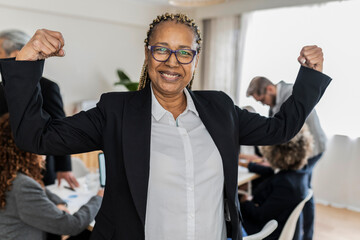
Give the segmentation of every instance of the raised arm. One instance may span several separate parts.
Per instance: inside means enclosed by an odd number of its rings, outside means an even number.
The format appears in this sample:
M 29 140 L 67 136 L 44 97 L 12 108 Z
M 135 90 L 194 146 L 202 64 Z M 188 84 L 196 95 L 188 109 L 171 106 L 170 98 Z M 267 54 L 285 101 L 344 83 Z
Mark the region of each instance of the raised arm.
M 45 78 L 40 78 L 41 93 L 44 100 L 43 105 L 43 109 L 54 119 L 61 119 L 65 117 L 65 113 L 64 111 L 62 98 L 59 86 L 54 82 L 50 80 Z M 72 188 L 79 187 L 79 184 L 71 171 L 72 168 L 71 163 L 71 159 L 70 155 L 57 155 L 53 156 L 55 163 L 55 171 L 59 186 L 64 178 Z
M 270 145 L 285 142 L 291 139 L 302 127 L 307 117 L 318 102 L 322 96 L 331 80 L 331 78 L 321 73 L 323 66 L 323 54 L 321 48 L 314 46 L 306 46 L 301 51 L 298 60 L 302 65 L 300 69 L 294 85 L 292 94 L 281 107 L 279 112 L 273 117 L 268 118 L 242 110 L 238 109 L 239 129 L 240 133 L 239 138 L 240 144 L 247 145 Z
M 64 51 L 62 48 L 64 44 L 61 34 L 56 32 L 45 30 L 39 30 L 24 47 L 17 56 L 16 61 L 14 59 L 0 60 L 0 67 L 10 114 L 10 119 L 13 133 L 17 145 L 25 150 L 41 154 L 52 155 L 62 155 L 97 150 L 102 149 L 102 130 L 104 122 L 104 116 L 103 107 L 101 102 L 94 108 L 86 112 L 82 112 L 72 117 L 60 119 L 53 119 L 43 108 L 43 102 L 39 82 L 42 76 L 44 61 L 40 59 L 52 56 L 64 56 Z
M 65 56 L 65 52 L 63 48 L 64 46 L 64 39 L 61 33 L 56 31 L 53 31 L 45 29 L 40 29 L 42 30 L 37 30 L 33 37 L 30 40 L 21 50 L 16 57 L 16 61 L 31 61 L 42 60 L 53 56 L 57 56 L 61 57 Z

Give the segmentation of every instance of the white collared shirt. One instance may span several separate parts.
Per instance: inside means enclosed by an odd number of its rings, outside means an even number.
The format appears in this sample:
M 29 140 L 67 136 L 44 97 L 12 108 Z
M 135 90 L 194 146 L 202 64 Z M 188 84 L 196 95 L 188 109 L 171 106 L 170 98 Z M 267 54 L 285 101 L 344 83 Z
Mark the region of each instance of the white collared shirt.
M 224 217 L 224 202 L 223 197 L 224 179 L 222 161 L 219 151 L 201 120 L 189 92 L 185 89 L 187 104 L 185 111 L 175 120 L 172 114 L 161 106 L 152 92 L 152 114 L 151 137 L 150 172 L 148 190 L 145 226 L 145 240 L 226 240 L 226 229 Z

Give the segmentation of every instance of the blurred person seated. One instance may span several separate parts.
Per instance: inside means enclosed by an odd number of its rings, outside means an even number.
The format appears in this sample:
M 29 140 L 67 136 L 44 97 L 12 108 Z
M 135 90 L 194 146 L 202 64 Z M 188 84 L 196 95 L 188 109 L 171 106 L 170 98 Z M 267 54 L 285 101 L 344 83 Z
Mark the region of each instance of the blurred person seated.
M 93 220 L 99 209 L 101 204 L 103 194 L 103 190 L 101 190 L 76 212 L 72 215 L 68 213 L 65 202 L 60 198 L 45 188 L 42 180 L 42 176 L 41 172 L 44 166 L 44 161 L 43 157 L 29 152 L 22 151 L 16 146 L 11 132 L 9 120 L 9 114 L 5 114 L 0 117 L 0 240 L 15 240 L 34 239 L 38 240 L 47 239 L 47 233 L 61 235 L 77 235 L 83 231 Z
M 269 163 L 271 168 L 254 163 L 250 163 L 258 173 L 269 177 L 259 185 L 253 193 L 253 197 L 245 195 L 242 196 L 240 200 L 242 204 L 242 215 L 244 219 L 244 226 L 245 230 L 249 235 L 260 231 L 261 229 L 269 220 L 274 219 L 278 221 L 278 228 L 269 236 L 264 239 L 278 239 L 287 220 L 293 210 L 306 196 L 308 192 L 307 161 L 313 147 L 313 138 L 305 124 L 301 131 L 292 139 L 286 143 L 278 145 L 261 147 L 260 150 Z
M 252 146 L 242 145 L 240 146 L 239 163 L 238 161 L 239 166 L 244 167 L 249 169 L 249 172 L 253 172 L 252 168 L 254 162 L 257 167 L 258 164 L 268 166 L 270 166 L 261 153 L 258 146 L 250 145 Z M 243 190 L 244 191 L 249 191 L 248 187 L 251 186 L 251 191 L 254 191 L 257 187 L 266 177 L 265 175 L 261 175 L 260 177 L 253 180 L 252 179 L 251 185 L 245 184 L 240 186 L 239 189 Z M 242 109 L 244 109 L 252 113 L 256 113 L 255 109 L 251 106 L 247 105 L 242 107 Z M 249 165 L 250 162 L 250 167 Z
M 262 155 L 257 146 L 251 146 L 241 145 L 240 148 L 239 161 L 239 165 L 241 166 L 240 162 L 243 162 L 240 160 L 245 160 L 245 162 L 262 162 L 263 160 L 263 159 Z M 256 113 L 255 109 L 251 106 L 250 105 L 247 105 L 242 107 L 242 109 L 244 109 L 252 113 Z

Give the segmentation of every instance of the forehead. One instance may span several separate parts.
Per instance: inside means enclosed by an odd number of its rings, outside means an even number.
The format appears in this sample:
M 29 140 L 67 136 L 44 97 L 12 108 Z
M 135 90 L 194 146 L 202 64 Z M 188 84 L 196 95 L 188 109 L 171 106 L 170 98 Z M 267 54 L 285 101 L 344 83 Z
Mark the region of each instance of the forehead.
M 159 23 L 154 29 L 150 37 L 150 44 L 159 43 L 166 43 L 170 46 L 176 47 L 179 46 L 188 46 L 193 47 L 196 43 L 195 35 L 193 31 L 190 27 L 183 23 L 174 21 L 164 21 L 166 22 Z

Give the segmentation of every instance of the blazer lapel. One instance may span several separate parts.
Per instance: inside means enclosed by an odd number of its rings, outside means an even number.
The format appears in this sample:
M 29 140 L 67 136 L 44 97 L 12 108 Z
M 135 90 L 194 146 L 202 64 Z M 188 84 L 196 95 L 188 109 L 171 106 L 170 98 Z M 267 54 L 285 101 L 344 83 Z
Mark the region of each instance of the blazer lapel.
M 123 143 L 124 163 L 131 194 L 136 208 L 144 227 L 145 224 L 145 220 L 147 196 L 149 176 L 150 148 L 151 126 L 151 94 L 150 87 L 148 84 L 145 89 L 138 92 L 131 98 L 127 104 L 125 104 L 123 116 L 123 134 L 122 138 Z
M 225 186 L 226 196 L 231 199 L 235 198 L 234 193 L 237 188 L 237 183 L 238 165 L 236 160 L 237 158 L 234 149 L 237 149 L 233 140 L 234 133 L 234 129 L 229 125 L 229 121 L 225 117 L 216 107 L 212 102 L 213 99 L 209 100 L 197 95 L 190 91 L 189 91 L 192 97 L 197 110 L 202 121 L 216 145 L 220 153 L 222 159 L 224 175 Z

